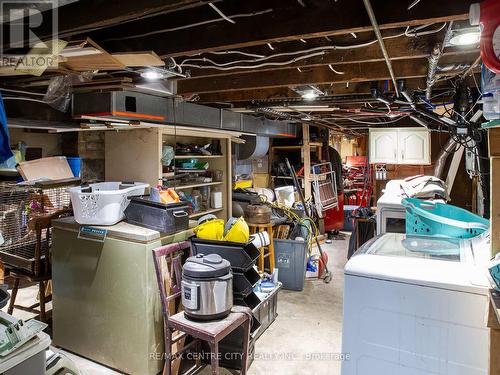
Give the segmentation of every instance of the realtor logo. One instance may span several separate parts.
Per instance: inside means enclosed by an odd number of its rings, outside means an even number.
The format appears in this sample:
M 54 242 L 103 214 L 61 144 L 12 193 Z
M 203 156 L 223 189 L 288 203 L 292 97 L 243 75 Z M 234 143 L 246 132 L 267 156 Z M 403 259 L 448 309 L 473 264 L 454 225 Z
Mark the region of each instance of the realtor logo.
M 0 51 L 1 65 L 14 67 L 19 71 L 39 75 L 46 69 L 57 65 L 58 54 L 67 43 L 58 40 L 58 0 L 0 0 Z

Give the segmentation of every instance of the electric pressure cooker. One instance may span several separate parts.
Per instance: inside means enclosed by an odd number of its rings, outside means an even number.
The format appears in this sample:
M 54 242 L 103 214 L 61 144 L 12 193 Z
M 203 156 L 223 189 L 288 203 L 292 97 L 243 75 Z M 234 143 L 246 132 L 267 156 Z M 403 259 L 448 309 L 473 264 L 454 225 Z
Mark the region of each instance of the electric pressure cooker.
M 195 320 L 212 320 L 224 318 L 229 314 L 233 304 L 233 293 L 232 282 L 233 278 L 230 263 L 219 255 L 215 254 L 207 254 L 209 255 L 198 254 L 187 259 L 183 267 L 181 288 L 182 296 L 182 303 L 184 307 L 186 317 Z

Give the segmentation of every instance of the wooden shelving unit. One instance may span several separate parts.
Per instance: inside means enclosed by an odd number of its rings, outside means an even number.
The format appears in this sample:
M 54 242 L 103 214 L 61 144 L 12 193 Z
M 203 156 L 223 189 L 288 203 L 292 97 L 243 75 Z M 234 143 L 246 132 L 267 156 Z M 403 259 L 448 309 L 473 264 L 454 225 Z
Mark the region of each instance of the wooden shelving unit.
M 177 190 L 182 190 L 195 188 L 205 186 L 215 186 L 220 185 L 223 183 L 221 182 L 212 182 L 210 183 L 200 183 L 196 184 L 186 185 L 172 186 Z
M 168 126 L 159 126 L 158 128 L 154 128 L 112 132 L 107 132 L 105 136 L 105 175 L 107 181 L 122 181 L 120 180 L 148 182 L 152 187 L 161 183 L 163 178 L 172 178 L 181 172 L 197 173 L 197 171 L 176 168 L 175 172 L 163 173 L 163 167 L 161 163 L 161 158 L 163 145 L 167 144 L 175 147 L 177 143 L 190 144 L 204 144 L 214 141 L 219 141 L 221 155 L 176 155 L 174 160 L 182 160 L 197 159 L 206 160 L 209 164 L 208 171 L 221 170 L 223 175 L 222 181 L 206 183 L 199 182 L 181 185 L 174 188 L 180 191 L 189 192 L 196 188 L 200 188 L 204 186 L 209 186 L 222 192 L 223 196 L 223 208 L 213 208 L 191 215 L 190 218 L 196 218 L 211 212 L 220 218 L 227 220 L 231 216 L 232 196 L 231 183 L 232 179 L 231 158 L 231 138 L 239 137 L 240 133 L 226 131 L 222 132 L 217 130 Z
M 273 162 L 276 151 L 300 151 L 304 167 L 304 176 L 299 176 L 304 190 L 304 198 L 307 200 L 312 197 L 312 191 L 310 174 L 311 168 L 310 155 L 311 151 L 316 152 L 321 156 L 323 144 L 320 142 L 309 142 L 309 124 L 302 124 L 303 138 L 303 145 L 273 146 L 271 147 L 270 156 L 270 165 Z M 274 187 L 274 181 L 281 179 L 291 180 L 292 178 L 288 176 L 271 176 Z
M 223 208 L 219 209 L 211 209 L 204 211 L 196 213 L 190 215 L 189 218 L 197 218 L 207 214 L 211 214 L 218 213 L 224 210 Z
M 175 159 L 179 160 L 184 159 L 192 160 L 190 159 L 209 159 L 224 158 L 224 155 L 176 155 L 175 158 Z

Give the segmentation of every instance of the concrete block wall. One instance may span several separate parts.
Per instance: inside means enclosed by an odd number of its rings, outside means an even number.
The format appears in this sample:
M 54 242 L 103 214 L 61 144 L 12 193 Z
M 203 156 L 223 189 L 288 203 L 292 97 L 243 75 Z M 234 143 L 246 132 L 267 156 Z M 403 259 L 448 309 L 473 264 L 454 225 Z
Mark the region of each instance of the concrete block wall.
M 104 136 L 104 132 L 100 131 L 84 131 L 78 133 L 78 153 L 81 159 L 81 178 L 83 182 L 104 181 L 105 177 L 104 148 L 105 150 Z

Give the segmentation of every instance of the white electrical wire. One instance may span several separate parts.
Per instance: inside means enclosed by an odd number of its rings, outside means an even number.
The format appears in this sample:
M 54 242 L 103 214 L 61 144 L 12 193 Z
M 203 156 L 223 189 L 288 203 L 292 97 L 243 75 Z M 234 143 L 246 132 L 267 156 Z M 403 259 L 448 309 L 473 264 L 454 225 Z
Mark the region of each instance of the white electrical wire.
M 330 46 L 315 47 L 310 49 L 276 54 L 255 58 L 257 59 L 238 60 L 225 63 L 217 63 L 212 60 L 205 58 L 189 58 L 182 61 L 178 66 L 206 69 L 211 68 L 220 70 L 243 69 L 247 69 L 256 68 L 264 66 L 280 66 L 287 65 L 292 63 L 309 57 L 316 56 L 315 54 L 307 55 L 304 57 L 290 60 L 286 62 L 276 63 L 269 63 L 269 65 L 262 65 L 264 64 L 245 66 L 232 66 L 229 68 L 223 68 L 231 65 L 245 63 L 253 63 L 272 59 L 277 57 L 294 55 L 318 51 L 337 50 L 335 49 L 345 50 L 365 47 L 377 43 L 377 40 L 373 40 L 368 42 L 353 45 L 341 46 L 336 45 Z M 405 35 L 409 28 L 407 26 L 405 32 L 393 35 L 383 37 L 383 39 L 389 39 L 401 37 Z M 208 62 L 213 65 L 205 65 L 185 64 L 188 62 L 197 62 Z M 230 51 L 226 51 L 223 53 L 242 53 L 242 51 L 232 50 Z M 269 43 L 266 44 L 273 50 L 275 49 Z
M 329 69 L 333 71 L 335 73 L 341 75 L 345 74 L 345 72 L 338 71 L 333 68 L 331 64 L 328 64 Z
M 212 3 L 209 3 L 209 6 L 215 11 L 225 20 L 233 24 L 237 23 L 232 19 L 227 16 L 216 6 Z
M 44 104 L 48 104 L 48 103 L 42 100 L 30 98 L 20 97 L 3 97 L 4 100 L 20 100 L 36 102 L 42 103 Z
M 231 67 L 219 66 L 220 65 L 226 65 L 224 64 L 218 64 L 209 59 L 204 60 L 213 63 L 218 65 L 204 65 L 188 64 L 190 63 L 184 64 L 180 63 L 182 67 L 187 67 L 203 69 L 229 70 L 236 69 L 253 69 L 268 66 L 279 66 L 288 65 L 301 60 L 317 56 L 325 55 L 324 51 L 314 53 L 303 56 L 300 56 L 290 60 L 282 62 L 271 62 L 263 63 L 255 65 L 247 66 L 229 66 Z
M 161 34 L 185 29 L 204 25 L 217 22 L 226 20 L 222 17 L 218 18 L 181 26 L 168 29 L 157 30 L 141 34 L 137 34 L 123 37 L 109 38 L 102 41 L 102 42 L 106 42 L 124 40 L 135 39 L 153 35 Z M 262 11 L 258 11 L 250 13 L 238 14 L 227 16 L 232 19 L 243 18 L 255 16 L 264 14 L 274 11 L 270 8 Z
M 445 22 L 443 25 L 436 29 L 420 32 L 415 32 L 417 31 L 425 28 L 432 25 L 424 25 L 417 27 L 412 30 L 412 32 L 406 31 L 405 34 L 408 37 L 415 37 L 432 34 L 437 33 L 441 31 L 446 27 L 447 23 Z
M 246 56 L 260 58 L 265 57 L 265 55 L 254 54 L 245 52 L 243 51 L 232 50 L 228 51 L 212 51 L 206 52 L 206 53 L 218 55 L 237 54 L 245 55 Z

